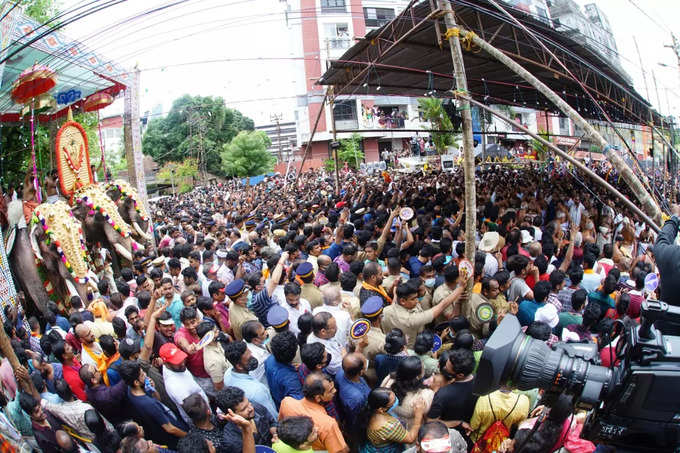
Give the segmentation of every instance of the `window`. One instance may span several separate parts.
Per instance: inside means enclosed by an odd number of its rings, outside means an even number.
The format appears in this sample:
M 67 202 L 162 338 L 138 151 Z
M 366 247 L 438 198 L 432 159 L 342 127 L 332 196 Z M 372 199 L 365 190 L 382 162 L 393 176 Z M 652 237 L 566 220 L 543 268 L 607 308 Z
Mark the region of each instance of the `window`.
M 393 9 L 389 8 L 364 8 L 364 12 L 365 22 L 366 27 L 380 27 L 385 25 L 395 18 L 395 14 Z
M 340 101 L 335 101 L 333 106 L 333 110 L 334 116 L 336 122 L 341 121 L 353 121 L 357 119 L 356 112 L 356 102 L 353 100 L 344 100 Z
M 321 0 L 321 11 L 324 13 L 331 13 L 344 12 L 346 11 L 345 6 L 345 0 Z
M 560 134 L 563 135 L 570 135 L 569 119 L 565 117 L 559 117 L 559 122 Z
M 329 49 L 345 49 L 350 47 L 351 41 L 349 36 L 348 25 L 345 23 L 330 23 L 324 24 L 325 28 L 325 34 Z

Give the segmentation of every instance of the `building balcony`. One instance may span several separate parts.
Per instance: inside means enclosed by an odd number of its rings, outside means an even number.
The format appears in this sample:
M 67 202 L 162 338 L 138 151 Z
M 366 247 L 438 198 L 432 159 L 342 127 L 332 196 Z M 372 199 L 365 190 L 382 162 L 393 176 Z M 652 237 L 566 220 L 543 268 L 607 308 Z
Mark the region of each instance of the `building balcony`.
M 328 49 L 348 49 L 352 43 L 349 37 L 333 38 L 326 39 L 326 44 Z

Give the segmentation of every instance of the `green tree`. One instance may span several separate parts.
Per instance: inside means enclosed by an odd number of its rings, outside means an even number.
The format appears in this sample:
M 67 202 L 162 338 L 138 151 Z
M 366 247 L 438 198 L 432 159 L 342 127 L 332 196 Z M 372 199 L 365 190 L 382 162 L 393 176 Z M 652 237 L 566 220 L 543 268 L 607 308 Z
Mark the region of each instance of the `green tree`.
M 340 139 L 340 147 L 338 150 L 338 162 L 340 166 L 343 166 L 345 162 L 350 167 L 354 169 L 358 169 L 361 162 L 364 161 L 365 156 L 361 148 L 362 138 L 358 133 L 354 133 L 349 139 Z M 324 166 L 327 171 L 333 171 L 335 167 L 333 158 L 324 161 Z
M 419 108 L 422 113 L 424 119 L 430 123 L 432 129 L 439 130 L 453 130 L 453 124 L 443 108 L 442 101 L 440 98 L 427 97 L 418 99 Z M 431 136 L 436 149 L 439 154 L 445 154 L 449 146 L 458 146 L 456 134 L 447 132 L 432 132 Z
M 244 116 L 238 111 L 226 107 L 222 97 L 206 97 L 185 95 L 175 100 L 167 116 L 163 118 L 157 118 L 150 121 L 142 142 L 143 153 L 149 155 L 158 163 L 162 165 L 169 161 L 181 161 L 189 157 L 198 157 L 200 149 L 202 152 L 204 165 L 207 171 L 221 176 L 225 176 L 220 155 L 224 145 L 228 143 L 242 130 L 254 130 L 253 120 Z
M 267 149 L 271 145 L 271 141 L 267 135 L 261 131 L 241 131 L 237 136 L 232 139 L 230 143 L 223 146 L 223 151 L 221 155 L 223 171 L 227 175 L 247 178 L 267 173 L 273 170 L 276 159 Z
M 357 133 L 353 133 L 350 139 L 344 139 L 340 140 L 341 147 L 338 151 L 338 160 L 342 162 L 346 162 L 350 168 L 358 169 L 361 162 L 363 162 L 365 156 L 361 148 L 362 137 Z
M 541 142 L 535 139 L 530 140 L 530 145 L 536 152 L 536 160 L 541 161 L 545 160 L 550 151 L 549 147 L 545 145 Z M 551 141 L 550 136 L 545 130 L 539 128 L 538 134 L 539 136 L 549 142 Z
M 21 5 L 25 14 L 42 24 L 48 21 L 57 15 L 58 15 L 61 4 L 61 2 L 57 0 L 22 0 Z M 49 26 L 51 27 L 57 24 L 56 20 L 55 22 L 50 22 Z
M 168 162 L 158 171 L 157 176 L 159 181 L 172 184 L 179 193 L 185 193 L 189 191 L 193 188 L 193 181 L 198 175 L 198 163 L 196 158 L 189 158 L 180 163 L 176 162 Z

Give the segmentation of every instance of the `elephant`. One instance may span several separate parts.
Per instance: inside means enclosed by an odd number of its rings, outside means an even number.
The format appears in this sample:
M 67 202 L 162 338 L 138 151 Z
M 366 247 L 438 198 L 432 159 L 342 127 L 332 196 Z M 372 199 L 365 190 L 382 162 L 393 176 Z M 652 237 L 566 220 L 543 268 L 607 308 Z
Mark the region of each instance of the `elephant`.
M 84 252 L 85 241 L 82 235 L 80 222 L 71 215 L 70 207 L 62 201 L 51 204 L 41 204 L 36 207 L 31 221 L 27 224 L 23 214 L 22 201 L 13 201 L 8 207 L 9 226 L 8 231 L 7 252 L 11 270 L 14 278 L 34 307 L 26 307 L 29 313 L 34 309 L 43 315 L 47 313 L 48 302 L 54 297 L 60 310 L 67 306 L 71 296 L 78 295 L 86 304 L 91 293 L 96 291 Z
M 126 264 L 131 265 L 133 261 L 133 252 L 137 250 L 144 250 L 143 246 L 134 240 L 131 236 L 132 229 L 129 224 L 125 222 L 119 213 L 116 205 L 106 194 L 101 186 L 95 185 L 88 185 L 78 190 L 74 195 L 72 212 L 82 223 L 83 232 L 90 250 L 95 250 L 95 245 L 99 244 L 110 252 L 114 271 L 117 275 L 121 268 L 121 259 Z
M 122 180 L 115 180 L 105 185 L 107 195 L 117 204 L 119 214 L 132 228 L 132 235 L 140 241 L 148 245 L 152 238 L 150 226 L 151 226 L 150 217 L 143 202 L 139 198 L 137 191 L 127 182 Z

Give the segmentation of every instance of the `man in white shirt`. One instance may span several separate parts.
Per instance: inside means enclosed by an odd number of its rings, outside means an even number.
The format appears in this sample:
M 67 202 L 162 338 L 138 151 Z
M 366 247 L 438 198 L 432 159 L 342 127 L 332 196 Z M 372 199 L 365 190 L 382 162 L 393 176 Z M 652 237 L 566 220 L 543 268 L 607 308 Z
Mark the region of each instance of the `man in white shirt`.
M 189 426 L 193 426 L 191 419 L 182 408 L 182 404 L 185 398 L 195 393 L 199 393 L 209 405 L 209 401 L 203 389 L 197 384 L 192 375 L 186 368 L 186 364 L 187 354 L 180 349 L 173 343 L 167 343 L 159 348 L 159 355 L 164 364 L 163 369 L 163 378 L 167 393 L 176 405 L 179 411 L 181 416 Z
M 288 311 L 290 325 L 289 330 L 296 335 L 298 335 L 300 331 L 298 327 L 298 318 L 303 314 L 312 312 L 310 303 L 307 300 L 300 297 L 301 293 L 300 285 L 294 282 L 289 282 L 284 287 L 284 293 L 285 301 L 280 305 Z
M 321 312 L 325 312 L 329 313 L 335 318 L 337 329 L 334 338 L 343 348 L 347 348 L 349 333 L 352 322 L 349 312 L 341 308 L 342 297 L 339 287 L 327 285 L 322 290 L 323 300 L 324 304 L 314 309 L 313 314 L 315 315 Z
M 270 339 L 267 331 L 263 325 L 259 321 L 249 320 L 242 325 L 242 329 L 243 339 L 246 343 L 247 348 L 258 361 L 258 367 L 248 373 L 257 380 L 268 386 L 265 370 L 265 360 L 271 355 L 265 346 Z
M 307 339 L 307 343 L 321 343 L 325 346 L 326 350 L 331 356 L 330 362 L 326 368 L 329 374 L 334 376 L 338 371 L 342 369 L 342 360 L 346 353 L 345 348 L 340 345 L 338 341 L 334 338 L 337 331 L 337 326 L 336 321 L 332 314 L 326 311 L 321 311 L 315 315 L 312 326 L 314 331 Z
M 579 197 L 575 196 L 573 199 L 569 199 L 566 204 L 569 208 L 569 216 L 571 221 L 573 225 L 580 225 L 581 221 L 582 214 L 587 211 L 583 204 L 580 201 Z
M 216 253 L 218 260 L 217 280 L 224 284 L 225 286 L 234 280 L 234 274 L 229 265 L 230 263 L 233 264 L 238 261 L 238 254 L 233 251 L 217 250 Z

